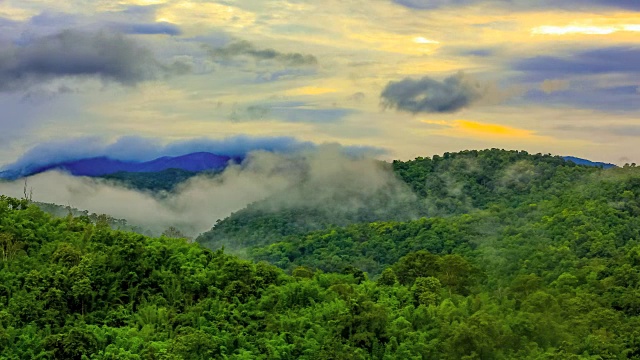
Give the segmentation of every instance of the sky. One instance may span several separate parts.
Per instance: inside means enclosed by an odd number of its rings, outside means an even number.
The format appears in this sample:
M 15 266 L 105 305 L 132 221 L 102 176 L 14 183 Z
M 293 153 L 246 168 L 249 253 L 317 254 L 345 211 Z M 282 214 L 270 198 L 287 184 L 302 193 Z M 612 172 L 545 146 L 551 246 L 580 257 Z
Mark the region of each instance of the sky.
M 405 159 L 467 149 L 504 148 L 574 156 L 620 164 L 640 161 L 640 1 L 634 0 L 259 0 L 179 1 L 161 0 L 66 0 L 0 0 L 0 167 L 36 150 L 63 151 L 95 149 L 95 143 L 109 150 L 135 138 L 134 153 L 142 143 L 153 144 L 153 149 L 175 149 L 175 144 L 236 144 L 238 139 L 255 144 L 285 141 L 287 145 L 337 143 L 356 149 L 370 149 L 379 159 Z

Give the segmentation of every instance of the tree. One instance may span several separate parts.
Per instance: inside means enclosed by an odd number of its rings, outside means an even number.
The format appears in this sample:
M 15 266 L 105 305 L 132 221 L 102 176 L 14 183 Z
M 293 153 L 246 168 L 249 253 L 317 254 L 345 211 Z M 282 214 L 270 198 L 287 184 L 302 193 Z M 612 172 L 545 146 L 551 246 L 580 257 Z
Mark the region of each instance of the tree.
M 1 260 L 4 262 L 12 260 L 19 252 L 23 248 L 23 244 L 14 240 L 14 238 L 11 234 L 5 233 L 0 233 L 0 252 L 2 256 Z
M 182 239 L 186 240 L 187 241 L 191 241 L 191 238 L 187 236 L 183 233 L 177 228 L 173 226 L 169 226 L 161 235 L 169 238 Z
M 399 282 L 404 285 L 410 285 L 419 277 L 428 277 L 437 276 L 440 267 L 439 264 L 439 257 L 425 250 L 421 250 L 407 255 L 401 258 L 392 268 L 397 276 Z
M 441 287 L 442 287 L 440 282 L 437 278 L 433 277 L 418 277 L 412 287 L 412 292 L 416 303 L 426 305 L 437 305 L 439 300 Z

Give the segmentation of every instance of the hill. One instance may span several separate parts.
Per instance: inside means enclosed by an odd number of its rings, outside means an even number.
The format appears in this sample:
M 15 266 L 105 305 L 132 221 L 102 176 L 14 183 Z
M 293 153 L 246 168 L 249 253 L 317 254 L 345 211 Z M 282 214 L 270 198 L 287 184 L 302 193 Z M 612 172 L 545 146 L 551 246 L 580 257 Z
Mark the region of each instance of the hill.
M 616 165 L 609 163 L 599 162 L 595 162 L 585 159 L 575 157 L 571 156 L 567 156 L 563 157 L 565 160 L 573 162 L 580 165 L 599 167 L 606 169 L 612 168 L 616 167 Z
M 52 218 L 27 201 L 0 197 L 0 358 L 95 359 L 402 359 L 421 358 L 460 359 L 640 359 L 640 169 L 633 167 L 610 169 L 580 166 L 552 156 L 492 150 L 451 154 L 392 164 L 394 171 L 418 196 L 392 205 L 402 210 L 416 200 L 427 217 L 404 220 L 364 222 L 339 226 L 327 223 L 305 233 L 311 219 L 326 219 L 332 204 L 326 204 L 322 213 L 311 213 L 297 228 L 291 224 L 296 208 L 289 208 L 290 217 L 277 217 L 282 209 L 266 207 L 278 202 L 255 204 L 231 217 L 249 226 L 249 230 L 272 236 L 267 241 L 253 237 L 244 240 L 246 256 L 262 262 L 248 261 L 180 239 L 149 237 L 111 229 L 105 221 L 93 222 L 84 217 Z M 390 215 L 382 200 L 377 212 L 359 203 L 354 218 Z M 243 215 L 258 208 L 267 213 L 248 218 Z M 383 199 L 384 190 L 373 195 L 370 201 Z M 276 236 L 275 229 L 285 229 L 290 233 Z
M 156 172 L 130 172 L 122 171 L 100 177 L 112 181 L 123 186 L 134 189 L 145 191 L 158 192 L 165 191 L 169 192 L 174 190 L 180 184 L 195 176 L 205 173 L 214 174 L 209 170 L 201 172 L 189 171 L 175 168 L 168 169 Z
M 120 173 L 152 173 L 165 171 L 169 169 L 177 169 L 190 172 L 198 172 L 210 170 L 222 170 L 232 158 L 227 156 L 221 156 L 204 152 L 198 152 L 175 157 L 163 157 L 144 162 L 123 161 L 104 157 L 89 158 L 50 164 L 42 166 L 34 167 L 27 166 L 25 168 L 0 172 L 0 178 L 9 179 L 15 179 L 33 175 L 51 170 L 58 170 L 70 173 L 75 176 L 83 176 L 98 177 Z
M 579 166 L 558 156 L 532 154 L 522 151 L 489 150 L 465 151 L 415 159 L 410 161 L 396 161 L 386 166 L 396 181 L 371 192 L 345 191 L 343 184 L 322 192 L 290 189 L 286 192 L 250 205 L 215 224 L 211 230 L 202 234 L 196 241 L 212 248 L 224 247 L 231 248 L 269 244 L 289 235 L 303 234 L 310 231 L 351 224 L 378 221 L 398 221 L 437 216 L 445 217 L 458 214 L 463 214 L 495 205 L 514 206 L 527 201 L 532 202 L 562 193 L 570 183 L 599 170 L 595 167 Z M 301 193 L 304 200 L 291 204 L 285 200 L 295 193 Z M 329 191 L 332 195 L 327 201 L 316 198 Z M 303 180 L 296 189 L 306 189 Z

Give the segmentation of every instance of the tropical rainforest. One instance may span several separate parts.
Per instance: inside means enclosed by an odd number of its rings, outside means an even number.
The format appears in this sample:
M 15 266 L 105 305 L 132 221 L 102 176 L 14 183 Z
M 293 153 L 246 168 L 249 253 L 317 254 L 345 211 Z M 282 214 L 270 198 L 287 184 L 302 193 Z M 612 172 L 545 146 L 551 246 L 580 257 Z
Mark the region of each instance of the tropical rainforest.
M 290 191 L 252 204 L 220 221 L 192 242 L 173 230 L 157 238 L 118 229 L 108 217 L 74 213 L 51 215 L 27 199 L 0 197 L 0 359 L 507 359 L 640 359 L 640 169 L 632 165 L 608 169 L 578 165 L 556 156 L 494 149 L 461 152 L 382 164 L 401 186 L 379 188 L 374 194 L 341 194 L 317 198 L 317 192 L 301 187 L 302 200 L 282 206 Z M 118 181 L 165 191 L 176 186 L 166 172 L 163 178 L 148 180 L 120 175 Z

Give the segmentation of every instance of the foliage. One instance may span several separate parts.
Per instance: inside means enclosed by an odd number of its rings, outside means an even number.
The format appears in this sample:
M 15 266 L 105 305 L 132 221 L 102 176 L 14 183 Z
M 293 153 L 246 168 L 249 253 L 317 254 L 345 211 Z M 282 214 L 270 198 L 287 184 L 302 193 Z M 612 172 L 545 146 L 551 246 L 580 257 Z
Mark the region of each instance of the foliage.
M 288 223 L 295 217 L 277 218 L 277 212 L 267 214 L 285 230 L 276 236 L 270 223 L 256 217 L 237 228 L 245 233 L 271 234 L 269 240 L 243 239 L 252 262 L 168 236 L 156 238 L 111 229 L 106 222 L 71 216 L 56 219 L 23 200 L 0 197 L 0 358 L 13 359 L 586 359 L 640 359 L 640 169 L 633 167 L 605 170 L 567 164 L 549 156 L 492 151 L 464 153 L 394 165 L 399 176 L 421 195 L 427 219 L 388 219 L 337 226 L 328 222 L 309 233 Z M 429 184 L 433 177 L 452 179 L 456 191 L 445 191 Z
M 151 173 L 145 172 L 119 172 L 103 176 L 102 178 L 113 181 L 118 184 L 138 190 L 157 192 L 165 191 L 169 192 L 174 190 L 182 183 L 200 174 L 199 173 L 175 168 Z M 203 172 L 208 175 L 211 172 Z
M 300 235 L 313 231 L 359 223 L 382 221 L 406 221 L 423 216 L 432 217 L 436 216 L 443 217 L 468 213 L 480 209 L 486 209 L 496 204 L 512 207 L 527 201 L 535 202 L 548 196 L 562 193 L 567 185 L 601 169 L 577 165 L 558 156 L 537 154 L 531 155 L 523 151 L 508 151 L 493 149 L 478 151 L 465 151 L 426 158 L 420 157 L 410 161 L 393 161 L 392 169 L 401 184 L 409 187 L 418 197 L 408 198 L 382 190 L 363 198 L 339 197 L 323 204 L 272 207 L 269 203 L 278 203 L 279 198 L 286 198 L 289 192 L 250 205 L 225 219 L 218 221 L 211 230 L 202 234 L 196 241 L 213 249 L 223 247 L 230 248 L 265 245 L 279 241 L 285 236 Z M 312 198 L 314 192 L 308 192 L 307 197 Z

